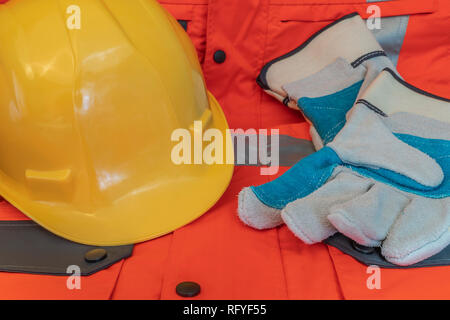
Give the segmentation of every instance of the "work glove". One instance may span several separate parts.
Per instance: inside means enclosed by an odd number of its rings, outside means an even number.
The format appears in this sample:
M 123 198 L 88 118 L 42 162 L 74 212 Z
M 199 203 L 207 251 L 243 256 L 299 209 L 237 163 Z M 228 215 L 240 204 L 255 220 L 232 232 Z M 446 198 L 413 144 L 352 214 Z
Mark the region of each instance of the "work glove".
M 392 114 L 380 118 L 384 125 L 396 133 L 397 137 L 412 146 L 416 147 L 437 161 L 444 173 L 443 182 L 437 187 L 417 192 L 410 189 L 396 186 L 387 181 L 383 181 L 350 166 L 337 167 L 325 184 L 307 196 L 287 204 L 281 213 L 282 219 L 293 233 L 305 242 L 311 244 L 324 240 L 338 231 L 362 245 L 373 247 L 381 247 L 381 254 L 391 263 L 404 266 L 414 264 L 439 252 L 450 244 L 450 153 L 450 101 L 430 95 L 408 85 L 388 70 L 381 74 L 364 93 L 350 112 L 349 120 L 342 130 L 328 146 L 336 151 L 336 144 L 347 144 L 347 151 L 360 147 L 344 137 L 349 133 L 354 137 L 347 127 L 353 120 L 353 112 L 366 105 L 382 114 Z M 395 112 L 402 104 L 415 113 Z M 402 157 L 400 150 L 396 156 Z
M 391 63 L 372 34 L 367 28 L 359 15 L 355 13 L 346 16 L 327 26 L 317 33 L 295 50 L 267 64 L 262 70 L 258 78 L 258 82 L 264 89 L 269 94 L 293 108 L 301 110 L 305 117 L 311 124 L 311 135 L 314 146 L 318 150 L 331 141 L 342 128 L 346 122 L 345 115 L 352 107 L 359 93 L 363 91 L 382 69 L 386 67 L 394 68 Z M 296 194 L 294 186 L 290 187 L 291 173 L 293 182 L 297 179 L 292 173 L 299 171 L 296 166 L 288 173 L 275 182 L 266 186 L 245 188 L 239 196 L 239 216 L 243 222 L 257 229 L 265 229 L 275 227 L 283 223 L 279 211 L 289 202 L 298 199 L 301 194 Z M 284 180 L 289 190 L 284 190 L 285 197 L 275 194 L 270 190 L 270 186 Z M 315 190 L 310 181 L 311 189 Z
M 400 189 L 424 191 L 431 189 L 442 181 L 443 174 L 437 163 L 424 153 L 420 152 L 422 146 L 419 138 L 410 140 L 406 135 L 394 136 L 390 130 L 404 127 L 409 128 L 408 134 L 423 134 L 419 130 L 421 126 L 411 126 L 409 122 L 411 117 L 402 117 L 404 111 L 410 111 L 418 115 L 434 115 L 435 119 L 447 114 L 450 109 L 426 107 L 417 103 L 414 109 L 412 104 L 404 103 L 395 104 L 382 111 L 368 101 L 362 99 L 349 114 L 352 121 L 347 122 L 345 131 L 341 131 L 334 143 L 303 159 L 280 177 L 266 184 L 244 188 L 239 195 L 239 201 L 238 210 L 240 218 L 247 224 L 258 229 L 265 229 L 283 223 L 280 212 L 289 202 L 305 197 L 315 191 L 330 178 L 334 178 L 331 174 L 337 166 L 344 164 L 355 167 L 356 171 L 362 172 L 364 176 L 371 176 L 376 180 L 390 184 L 397 185 Z M 329 128 L 334 128 L 337 122 L 345 121 L 345 110 L 350 109 L 345 105 L 352 105 L 353 97 L 338 91 L 337 95 L 342 100 L 341 114 L 335 117 L 334 122 L 328 121 Z M 308 108 L 326 109 L 329 105 L 334 106 L 335 99 L 330 96 L 313 99 L 309 99 Z M 321 122 L 321 116 L 328 120 L 326 112 L 316 112 L 317 119 L 312 120 L 317 123 Z M 397 77 L 392 71 L 386 70 L 383 77 Z M 395 120 L 396 127 L 389 126 Z M 386 96 L 391 91 L 386 87 Z M 348 96 L 348 102 L 344 101 L 344 96 Z M 320 237 L 313 242 L 320 241 L 324 237 Z M 422 116 L 416 121 L 420 124 Z M 390 121 L 381 121 L 386 119 Z
M 420 133 L 422 117 L 409 124 L 411 117 L 405 117 L 403 111 L 412 111 L 419 115 L 423 113 L 432 114 L 437 118 L 447 114 L 450 109 L 431 107 L 424 108 L 419 103 L 415 109 L 411 104 L 395 104 L 381 111 L 368 101 L 361 99 L 351 112 L 347 124 L 332 143 L 315 153 L 303 159 L 277 179 L 263 185 L 244 188 L 239 195 L 238 213 L 243 222 L 257 229 L 263 229 L 283 223 L 280 211 L 289 203 L 309 195 L 318 189 L 330 179 L 335 179 L 336 190 L 339 194 L 337 201 L 341 201 L 341 192 L 353 199 L 353 194 L 366 192 L 371 183 L 342 183 L 346 176 L 335 177 L 339 171 L 346 167 L 363 176 L 398 187 L 398 189 L 413 192 L 425 192 L 431 190 L 442 182 L 443 176 L 440 166 L 425 153 L 421 152 L 421 138 L 409 139 Z M 312 243 L 320 241 L 333 234 L 335 230 L 328 224 L 329 228 L 322 231 L 318 227 L 311 238 L 303 237 L 306 243 Z M 312 99 L 310 104 L 319 108 L 326 107 L 330 100 L 325 98 Z M 322 203 L 324 209 L 328 209 L 333 202 L 333 194 L 327 194 L 327 198 Z M 408 135 L 393 135 L 390 130 L 408 128 Z M 383 77 L 394 77 L 393 71 L 385 71 Z M 292 230 L 297 235 L 301 234 L 293 225 Z M 354 96 L 350 96 L 348 102 L 351 106 Z M 343 110 L 342 117 L 345 122 L 345 114 Z M 316 113 L 325 117 L 326 113 Z M 336 124 L 330 122 L 330 128 Z M 336 122 L 342 121 L 337 117 Z M 322 106 L 320 102 L 327 103 Z M 385 90 L 388 95 L 390 90 Z
M 311 121 L 313 116 L 304 110 L 297 102 L 302 97 L 313 98 L 325 96 L 349 88 L 348 91 L 357 91 L 355 97 L 367 87 L 380 71 L 387 67 L 394 70 L 393 65 L 373 35 L 367 28 L 364 22 L 357 13 L 351 13 L 323 28 L 294 50 L 270 62 L 263 67 L 257 80 L 258 84 L 269 94 L 293 109 L 302 111 L 305 119 L 312 124 L 310 132 L 316 151 L 333 139 L 335 134 L 342 128 L 343 123 L 332 129 L 334 135 L 327 135 L 323 132 L 323 128 L 317 127 Z M 321 110 L 326 113 L 331 119 L 334 115 L 333 109 Z M 360 78 L 361 82 L 356 83 L 353 77 Z M 355 85 L 350 89 L 350 83 Z M 352 107 L 353 103 L 347 109 Z

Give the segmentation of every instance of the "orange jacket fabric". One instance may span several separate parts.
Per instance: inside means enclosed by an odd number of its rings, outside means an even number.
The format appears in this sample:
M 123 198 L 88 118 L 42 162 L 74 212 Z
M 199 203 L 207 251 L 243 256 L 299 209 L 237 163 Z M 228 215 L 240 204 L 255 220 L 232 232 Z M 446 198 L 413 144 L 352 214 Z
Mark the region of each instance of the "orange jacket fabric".
M 0 299 L 183 299 L 176 294 L 175 286 L 182 281 L 195 281 L 201 285 L 201 293 L 193 299 L 411 299 L 415 298 L 436 299 L 450 298 L 450 266 L 414 269 L 381 269 L 381 289 L 368 289 L 367 282 L 371 274 L 365 266 L 334 248 L 324 244 L 306 245 L 299 240 L 284 226 L 273 230 L 257 231 L 243 225 L 237 217 L 237 194 L 245 186 L 261 184 L 277 177 L 260 175 L 259 166 L 237 166 L 230 186 L 219 202 L 198 220 L 166 236 L 136 245 L 131 257 L 93 275 L 81 278 L 81 290 L 67 290 L 66 277 L 8 273 L 0 273 Z M 310 139 L 308 132 L 309 126 L 298 113 L 285 107 L 262 91 L 254 81 L 264 64 L 298 46 L 316 31 L 343 15 L 356 11 L 367 18 L 367 6 L 374 4 L 361 0 L 161 0 L 162 5 L 177 19 L 187 21 L 187 30 L 197 49 L 209 90 L 217 97 L 232 128 L 280 128 L 280 133 L 298 138 Z M 398 70 L 407 81 L 419 88 L 450 99 L 450 0 L 396 0 L 376 2 L 383 17 L 409 15 L 408 26 L 398 60 Z M 0 202 L 0 220 L 27 219 L 6 202 Z M 226 52 L 226 62 L 216 63 L 213 57 L 217 49 Z M 289 168 L 280 168 L 279 175 Z

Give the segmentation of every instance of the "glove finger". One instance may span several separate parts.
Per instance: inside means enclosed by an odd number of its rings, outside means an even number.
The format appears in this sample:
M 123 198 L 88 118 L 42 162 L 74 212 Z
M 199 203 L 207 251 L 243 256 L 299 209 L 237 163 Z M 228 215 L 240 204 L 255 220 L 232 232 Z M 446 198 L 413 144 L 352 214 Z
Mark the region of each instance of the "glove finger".
M 337 204 L 330 208 L 328 218 L 331 224 L 340 232 L 363 246 L 378 247 L 386 237 L 391 227 L 397 218 L 408 204 L 410 200 L 405 196 L 389 187 L 380 183 L 375 183 L 367 192 L 344 203 Z
M 439 252 L 450 244 L 450 198 L 435 199 L 415 197 L 405 209 L 404 212 L 394 224 L 382 246 L 382 255 L 390 262 L 401 266 L 410 265 L 419 262 Z
M 281 210 L 268 206 L 261 202 L 250 187 L 248 187 L 243 189 L 239 194 L 238 199 L 238 215 L 241 220 L 247 225 L 259 230 L 273 228 L 278 226 L 282 224 L 283 222 L 280 214 Z
M 324 148 L 302 159 L 282 175 L 275 179 L 262 185 L 250 187 L 251 191 L 241 192 L 239 196 L 239 205 L 240 217 L 246 218 L 258 214 L 262 208 L 267 211 L 270 208 L 281 210 L 289 203 L 310 194 L 321 186 L 330 178 L 339 160 L 335 152 L 328 148 Z M 259 204 L 264 204 L 267 208 L 263 207 Z M 274 213 L 279 211 L 270 211 Z
M 351 173 L 345 172 L 341 172 L 323 186 L 308 196 L 297 200 L 288 204 L 281 212 L 282 219 L 293 233 L 307 244 L 312 244 L 322 241 L 335 233 L 335 229 L 327 219 L 328 211 L 330 206 L 347 201 L 352 198 L 364 193 L 369 189 L 372 183 L 369 179 L 362 178 Z

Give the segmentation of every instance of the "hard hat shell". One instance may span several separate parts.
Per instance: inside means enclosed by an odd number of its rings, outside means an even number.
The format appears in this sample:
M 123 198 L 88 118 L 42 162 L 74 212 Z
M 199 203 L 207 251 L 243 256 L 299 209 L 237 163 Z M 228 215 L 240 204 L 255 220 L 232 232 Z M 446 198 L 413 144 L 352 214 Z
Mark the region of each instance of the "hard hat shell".
M 208 128 L 217 128 L 228 140 L 227 123 L 219 104 L 207 90 L 195 50 L 184 30 L 155 0 L 12 0 L 0 6 L 0 194 L 32 219 L 55 234 L 77 242 L 93 245 L 119 245 L 139 242 L 163 235 L 194 220 L 214 205 L 228 186 L 233 170 L 233 164 L 174 164 L 171 158 L 172 143 L 171 134 L 177 128 L 192 128 L 194 121 L 199 120 Z

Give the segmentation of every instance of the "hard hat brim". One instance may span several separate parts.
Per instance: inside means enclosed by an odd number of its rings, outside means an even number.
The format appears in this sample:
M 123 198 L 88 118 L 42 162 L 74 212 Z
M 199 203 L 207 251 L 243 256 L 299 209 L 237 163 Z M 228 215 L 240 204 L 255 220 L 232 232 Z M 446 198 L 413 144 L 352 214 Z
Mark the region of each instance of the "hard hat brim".
M 136 243 L 152 239 L 166 234 L 193 221 L 209 210 L 221 197 L 229 185 L 233 172 L 234 164 L 195 164 L 177 166 L 179 171 L 178 177 L 175 181 L 170 179 L 146 186 L 126 196 L 116 200 L 109 205 L 98 209 L 92 212 L 82 212 L 68 204 L 36 201 L 27 196 L 26 190 L 20 190 L 7 183 L 3 182 L 8 180 L 1 178 L 0 192 L 5 199 L 37 223 L 54 234 L 75 242 L 91 245 L 104 246 L 112 246 Z M 211 127 L 218 129 L 229 138 L 228 125 L 224 114 L 219 104 L 212 94 L 208 92 L 212 118 Z M 190 166 L 202 166 L 192 174 Z M 183 174 L 184 169 L 187 173 Z

